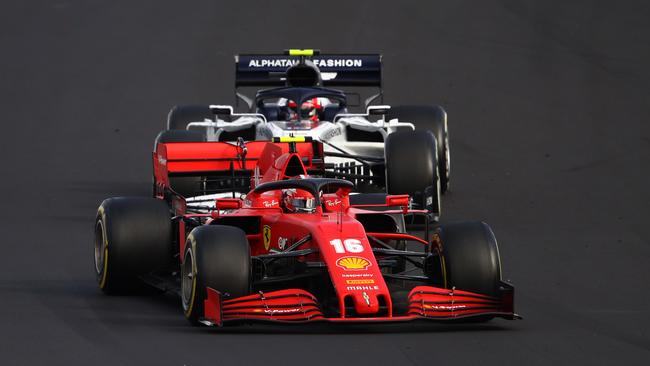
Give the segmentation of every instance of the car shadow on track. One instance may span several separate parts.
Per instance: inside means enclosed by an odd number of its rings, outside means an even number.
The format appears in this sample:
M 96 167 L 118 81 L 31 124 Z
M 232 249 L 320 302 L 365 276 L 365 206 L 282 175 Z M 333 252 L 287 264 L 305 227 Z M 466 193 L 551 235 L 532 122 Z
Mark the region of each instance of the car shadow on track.
M 334 335 L 349 334 L 373 334 L 406 333 L 439 333 L 462 332 L 491 331 L 505 331 L 512 330 L 507 327 L 491 323 L 483 324 L 442 324 L 423 321 L 421 322 L 416 322 L 396 324 L 350 325 L 320 323 L 306 324 L 247 324 L 214 328 L 206 327 L 198 330 L 202 333 L 214 335 L 215 334 L 227 334 L 232 335 L 243 334 L 330 334 Z M 192 328 L 192 332 L 198 329 Z

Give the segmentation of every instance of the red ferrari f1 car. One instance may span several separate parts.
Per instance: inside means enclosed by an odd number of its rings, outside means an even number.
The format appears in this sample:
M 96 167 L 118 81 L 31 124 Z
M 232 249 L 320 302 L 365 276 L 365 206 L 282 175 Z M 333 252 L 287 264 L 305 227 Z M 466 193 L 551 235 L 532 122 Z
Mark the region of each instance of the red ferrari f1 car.
M 405 221 L 412 216 L 427 215 L 427 210 L 410 210 L 408 195 L 387 195 L 383 203 L 351 204 L 352 183 L 347 180 L 309 177 L 309 171 L 322 164 L 322 144 L 305 137 L 284 137 L 272 140 L 233 144 L 224 142 L 170 142 L 158 144 L 153 155 L 155 186 L 153 198 L 109 198 L 99 206 L 95 228 L 95 267 L 100 288 L 107 293 L 124 292 L 143 282 L 180 295 L 185 316 L 191 323 L 218 326 L 240 322 L 264 321 L 285 322 L 380 322 L 417 320 L 488 320 L 496 317 L 515 319 L 513 304 L 514 288 L 501 280 L 501 267 L 497 243 L 492 230 L 484 222 L 468 222 L 438 226 L 431 231 L 426 223 L 423 237 L 408 234 Z M 202 181 L 217 193 L 220 186 L 247 185 L 253 188 L 243 196 L 185 199 L 170 188 L 169 176 L 193 176 L 207 171 L 222 172 Z

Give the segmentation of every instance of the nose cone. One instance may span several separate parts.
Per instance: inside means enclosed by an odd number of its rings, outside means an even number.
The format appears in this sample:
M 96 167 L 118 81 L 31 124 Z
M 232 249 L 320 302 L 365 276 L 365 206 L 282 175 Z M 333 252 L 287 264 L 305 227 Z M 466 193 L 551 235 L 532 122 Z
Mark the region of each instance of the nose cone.
M 341 317 L 346 318 L 392 316 L 392 306 L 389 289 L 385 282 L 379 266 L 365 232 L 361 223 L 350 217 L 345 215 L 341 218 L 334 215 L 333 220 L 319 223 L 319 229 L 312 232 L 318 242 L 321 256 L 327 264 L 327 269 L 338 298 Z
M 354 306 L 357 314 L 375 314 L 379 312 L 379 302 L 375 292 L 365 291 L 357 291 L 353 293 L 352 298 L 354 302 Z M 363 285 L 358 287 L 364 287 Z M 364 286 L 367 287 L 372 287 L 370 286 Z

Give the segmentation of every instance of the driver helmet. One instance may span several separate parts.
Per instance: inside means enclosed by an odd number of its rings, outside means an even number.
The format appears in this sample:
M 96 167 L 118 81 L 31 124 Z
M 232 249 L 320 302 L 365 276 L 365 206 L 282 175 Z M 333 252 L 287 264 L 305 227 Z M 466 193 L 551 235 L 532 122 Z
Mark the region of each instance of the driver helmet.
M 292 117 L 298 120 L 310 120 L 314 122 L 319 122 L 319 112 L 323 110 L 323 106 L 319 100 L 319 98 L 313 98 L 309 100 L 304 102 L 303 102 L 299 109 L 297 103 L 293 101 L 289 101 L 286 105 L 293 110 Z
M 285 189 L 282 195 L 283 199 L 282 200 L 284 208 L 289 212 L 293 213 L 304 212 L 314 212 L 316 208 L 316 201 L 314 197 L 309 193 L 305 191 L 297 189 Z

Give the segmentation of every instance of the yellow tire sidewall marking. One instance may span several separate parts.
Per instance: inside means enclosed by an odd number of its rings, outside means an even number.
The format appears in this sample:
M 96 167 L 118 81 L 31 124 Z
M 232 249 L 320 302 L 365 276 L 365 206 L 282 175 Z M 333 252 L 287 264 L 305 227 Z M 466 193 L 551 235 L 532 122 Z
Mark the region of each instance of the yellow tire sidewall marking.
M 108 248 L 109 246 L 105 212 L 103 206 L 100 206 L 99 210 L 99 214 L 101 218 L 102 232 L 103 237 L 102 238 L 103 243 L 104 247 L 103 260 L 103 267 L 100 279 L 99 285 L 101 289 L 104 289 L 106 286 L 108 267 L 108 258 L 109 252 Z
M 443 281 L 443 287 L 446 288 L 447 288 L 447 281 L 446 266 L 444 256 L 440 254 L 439 257 L 440 257 L 442 273 Z
M 197 270 L 197 263 L 195 254 L 196 252 L 196 242 L 193 236 L 191 235 L 187 238 L 190 242 L 190 254 L 192 257 L 192 287 L 191 294 L 189 302 L 187 309 L 185 309 L 184 313 L 187 318 L 191 316 L 194 306 L 196 294 L 197 276 L 198 271 Z M 184 258 L 186 259 L 188 253 L 186 253 Z
M 447 281 L 446 264 L 443 252 L 442 246 L 441 239 L 437 232 L 433 234 L 432 240 L 432 244 L 436 244 L 436 249 L 435 249 L 438 254 L 438 255 L 440 261 L 442 278 L 443 280 L 443 288 L 447 288 L 448 281 L 447 283 Z

